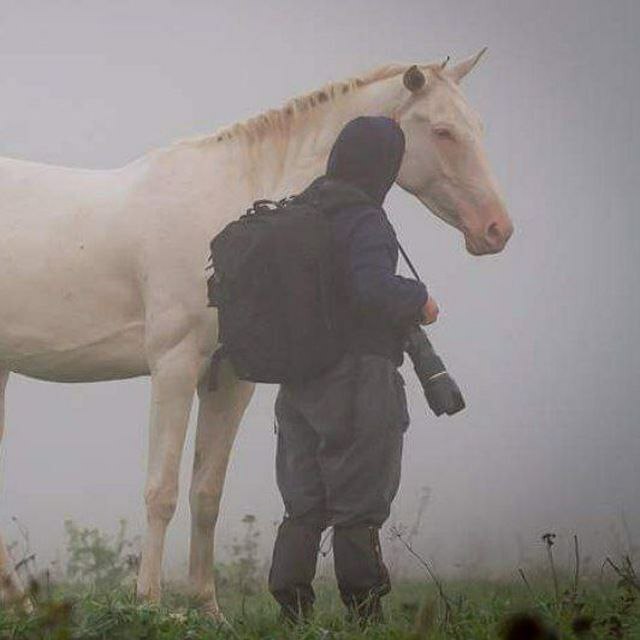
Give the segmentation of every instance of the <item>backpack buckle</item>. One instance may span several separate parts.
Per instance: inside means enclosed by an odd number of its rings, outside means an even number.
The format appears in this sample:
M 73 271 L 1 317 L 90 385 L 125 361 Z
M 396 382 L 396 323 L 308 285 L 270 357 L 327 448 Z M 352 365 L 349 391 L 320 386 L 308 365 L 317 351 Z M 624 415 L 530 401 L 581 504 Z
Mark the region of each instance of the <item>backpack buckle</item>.
M 249 215 L 264 214 L 276 210 L 279 204 L 271 200 L 265 199 L 259 199 L 254 202 L 251 208 L 247 209 L 246 213 Z

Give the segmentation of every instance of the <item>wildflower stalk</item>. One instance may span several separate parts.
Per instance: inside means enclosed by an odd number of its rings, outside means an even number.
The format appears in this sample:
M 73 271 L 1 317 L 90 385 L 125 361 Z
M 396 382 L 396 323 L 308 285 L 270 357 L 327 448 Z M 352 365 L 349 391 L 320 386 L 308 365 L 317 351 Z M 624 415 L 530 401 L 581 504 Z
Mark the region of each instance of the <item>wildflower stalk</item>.
M 559 594 L 559 588 L 558 579 L 553 556 L 552 548 L 556 537 L 556 533 L 546 533 L 541 537 L 546 546 L 549 563 L 551 570 L 553 581 L 556 604 L 558 604 L 560 599 Z
M 574 579 L 573 592 L 575 597 L 577 597 L 579 583 L 580 571 L 580 559 L 579 544 L 577 535 L 574 535 L 574 546 L 575 566 Z
M 436 586 L 441 600 L 445 608 L 445 615 L 444 624 L 453 624 L 453 608 L 449 599 L 445 592 L 441 582 L 427 561 L 414 550 L 411 544 L 406 541 L 401 531 L 394 526 L 391 530 L 391 535 L 397 538 L 403 545 L 406 549 L 424 568 Z

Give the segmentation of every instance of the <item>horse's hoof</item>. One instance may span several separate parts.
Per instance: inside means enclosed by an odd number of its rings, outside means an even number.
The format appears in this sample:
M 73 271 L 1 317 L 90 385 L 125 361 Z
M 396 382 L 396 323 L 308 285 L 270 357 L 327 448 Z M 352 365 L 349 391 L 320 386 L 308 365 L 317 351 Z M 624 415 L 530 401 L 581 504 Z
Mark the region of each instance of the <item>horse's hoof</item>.
M 23 613 L 27 615 L 31 615 L 35 612 L 35 608 L 33 600 L 29 596 L 25 596 L 19 606 Z
M 33 599 L 27 594 L 23 593 L 18 594 L 11 597 L 12 598 L 4 597 L 0 598 L 0 606 L 2 607 L 11 608 L 19 614 L 28 615 L 32 615 L 35 611 L 35 604 Z
M 231 626 L 227 620 L 216 602 L 206 602 L 200 606 L 200 611 L 205 615 L 214 621 L 222 625 L 227 626 Z

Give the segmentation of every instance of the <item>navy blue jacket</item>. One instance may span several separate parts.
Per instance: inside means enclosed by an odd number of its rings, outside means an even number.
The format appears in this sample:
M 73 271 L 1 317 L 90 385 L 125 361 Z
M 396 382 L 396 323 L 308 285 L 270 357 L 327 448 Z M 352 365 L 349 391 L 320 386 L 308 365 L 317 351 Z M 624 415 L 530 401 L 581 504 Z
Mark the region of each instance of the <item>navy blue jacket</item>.
M 345 277 L 340 289 L 340 299 L 344 308 L 346 341 L 349 349 L 356 352 L 377 354 L 388 358 L 398 365 L 402 363 L 404 338 L 408 329 L 419 322 L 428 293 L 423 283 L 396 275 L 398 256 L 397 238 L 382 206 L 385 197 L 396 178 L 404 151 L 404 136 L 401 129 L 393 120 L 383 117 L 359 117 L 347 124 L 338 137 L 330 154 L 325 175 L 315 179 L 303 193 L 331 215 L 337 252 Z

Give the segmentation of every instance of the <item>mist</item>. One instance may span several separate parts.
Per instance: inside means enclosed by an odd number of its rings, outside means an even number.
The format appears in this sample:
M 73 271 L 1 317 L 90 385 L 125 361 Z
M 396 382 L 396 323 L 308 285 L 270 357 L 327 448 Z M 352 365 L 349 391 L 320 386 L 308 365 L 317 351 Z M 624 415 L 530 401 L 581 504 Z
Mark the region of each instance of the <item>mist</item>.
M 515 234 L 502 255 L 475 258 L 465 252 L 462 237 L 395 186 L 385 206 L 401 240 L 441 307 L 440 320 L 428 333 L 465 393 L 468 410 L 452 418 L 433 418 L 408 362 L 403 366 L 412 420 L 405 442 L 403 481 L 390 523 L 412 525 L 426 486 L 430 497 L 414 545 L 447 573 L 481 563 L 487 571 L 508 572 L 525 556 L 542 555 L 540 535 L 553 530 L 564 545 L 575 532 L 596 559 L 640 536 L 640 355 L 640 289 L 639 150 L 640 4 L 631 1 L 419 1 L 290 2 L 140 0 L 135 3 L 0 0 L 0 155 L 92 169 L 118 167 L 153 148 L 241 120 L 322 85 L 391 62 L 423 63 L 451 57 L 454 62 L 488 45 L 488 54 L 464 82 L 464 91 L 486 124 L 486 148 L 515 225 Z M 7 392 L 7 427 L 3 443 L 0 524 L 8 540 L 20 538 L 14 517 L 27 529 L 41 565 L 55 559 L 63 548 L 65 519 L 115 532 L 118 518 L 126 518 L 133 534 L 142 532 L 149 381 L 145 379 L 95 384 L 51 384 L 12 375 Z M 266 554 L 283 511 L 274 478 L 273 387 L 259 386 L 242 423 L 227 478 L 216 543 L 221 558 L 240 529 L 244 514 L 257 516 Z M 186 565 L 188 534 L 187 492 L 192 458 L 192 429 L 183 461 L 180 503 L 167 540 L 167 567 L 172 573 Z

